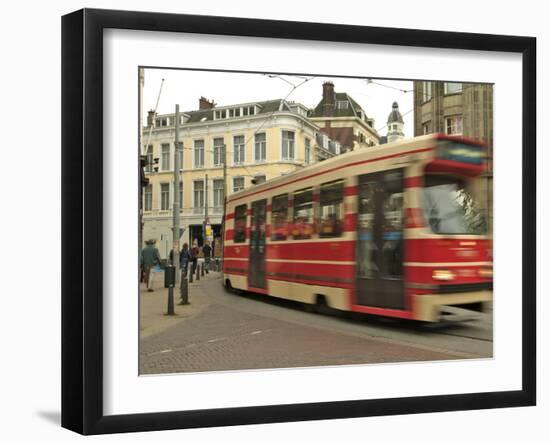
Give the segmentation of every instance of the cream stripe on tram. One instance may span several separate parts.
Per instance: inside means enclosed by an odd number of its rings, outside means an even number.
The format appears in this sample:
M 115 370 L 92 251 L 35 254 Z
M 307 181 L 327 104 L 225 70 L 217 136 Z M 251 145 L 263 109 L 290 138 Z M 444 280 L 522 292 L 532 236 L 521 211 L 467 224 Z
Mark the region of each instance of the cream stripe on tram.
M 449 267 L 472 266 L 488 266 L 493 263 L 486 261 L 484 262 L 453 262 L 449 263 L 441 262 L 404 262 L 403 265 L 413 267 Z

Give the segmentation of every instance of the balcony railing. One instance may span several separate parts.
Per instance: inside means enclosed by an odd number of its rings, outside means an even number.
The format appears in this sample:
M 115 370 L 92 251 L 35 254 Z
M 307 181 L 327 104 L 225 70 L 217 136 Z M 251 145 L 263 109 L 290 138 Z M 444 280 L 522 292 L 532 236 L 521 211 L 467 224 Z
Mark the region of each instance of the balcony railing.
M 164 210 L 154 209 L 149 211 L 145 210 L 143 212 L 143 217 L 172 217 L 172 210 Z M 194 208 L 186 208 L 180 209 L 180 214 L 183 216 L 190 216 L 205 215 L 205 207 L 196 207 Z M 223 212 L 223 206 L 208 206 L 208 214 L 215 215 L 221 215 Z

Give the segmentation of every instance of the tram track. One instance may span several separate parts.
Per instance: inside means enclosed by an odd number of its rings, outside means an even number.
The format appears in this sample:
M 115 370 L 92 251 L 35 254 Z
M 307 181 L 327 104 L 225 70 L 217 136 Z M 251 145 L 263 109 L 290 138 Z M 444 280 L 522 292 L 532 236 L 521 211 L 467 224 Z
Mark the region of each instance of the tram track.
M 464 358 L 483 358 L 492 357 L 493 350 L 492 341 L 492 313 L 483 314 L 481 321 L 462 323 L 428 324 L 393 318 L 375 316 L 338 311 L 323 314 L 311 312 L 311 307 L 287 300 L 261 296 L 247 292 L 231 294 L 225 293 L 222 298 L 218 298 L 218 302 L 230 304 L 233 308 L 271 317 L 283 318 L 287 321 L 324 330 L 329 330 L 345 334 L 395 343 L 407 344 L 423 349 L 430 349 L 450 352 Z

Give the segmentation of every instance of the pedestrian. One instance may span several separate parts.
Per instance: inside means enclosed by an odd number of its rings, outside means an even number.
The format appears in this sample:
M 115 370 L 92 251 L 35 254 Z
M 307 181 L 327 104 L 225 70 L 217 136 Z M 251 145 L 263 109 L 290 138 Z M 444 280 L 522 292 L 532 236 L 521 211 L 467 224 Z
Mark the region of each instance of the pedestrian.
M 182 271 L 184 276 L 187 276 L 187 271 L 190 259 L 190 254 L 189 247 L 187 243 L 183 243 L 182 249 L 180 253 L 180 267 Z
M 211 257 L 212 253 L 212 248 L 209 243 L 210 242 L 206 242 L 202 249 L 203 254 L 205 262 L 206 270 L 210 270 Z
M 154 273 L 153 268 L 160 265 L 161 261 L 159 251 L 155 246 L 156 240 L 151 239 L 146 241 L 146 245 L 141 252 L 141 258 L 140 256 L 141 265 L 145 275 L 144 276 L 145 282 L 147 286 L 147 291 L 150 292 L 154 291 L 153 287 Z
M 199 249 L 197 240 L 195 239 L 193 246 L 190 250 L 190 260 L 192 263 L 192 272 L 195 273 L 196 271 L 197 266 L 198 262 L 198 258 L 200 251 Z

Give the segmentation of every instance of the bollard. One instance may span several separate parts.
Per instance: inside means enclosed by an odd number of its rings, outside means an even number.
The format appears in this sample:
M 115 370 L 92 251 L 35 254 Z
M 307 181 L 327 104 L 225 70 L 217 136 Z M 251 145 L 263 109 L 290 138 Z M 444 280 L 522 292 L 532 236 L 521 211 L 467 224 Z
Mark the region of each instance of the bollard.
M 188 265 L 189 283 L 193 283 L 193 266 L 191 261 Z
M 204 277 L 205 275 L 205 263 L 201 263 L 200 267 L 201 269 L 201 277 Z
M 180 287 L 180 301 L 179 305 L 185 305 L 189 304 L 188 289 L 188 282 L 184 272 L 182 270 L 182 275 Z
M 200 281 L 200 265 L 197 261 L 196 272 L 196 280 L 199 281 Z
M 167 266 L 165 269 L 165 273 L 164 275 L 165 279 L 164 284 L 165 288 L 168 288 L 167 313 L 167 315 L 175 315 L 174 306 L 174 297 L 175 275 L 175 266 Z

